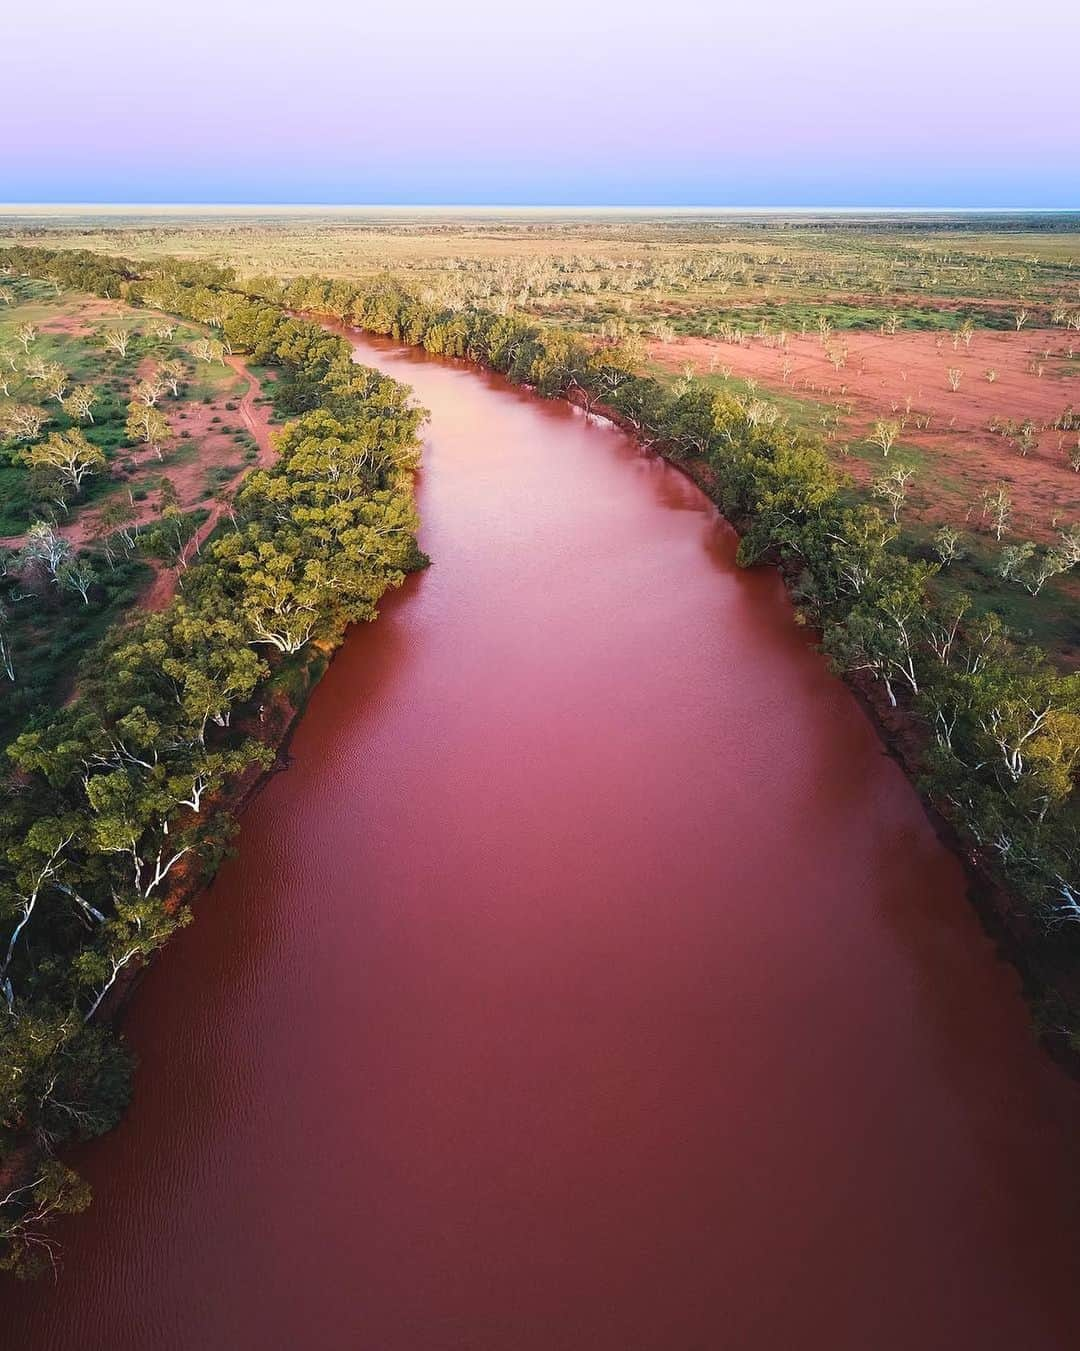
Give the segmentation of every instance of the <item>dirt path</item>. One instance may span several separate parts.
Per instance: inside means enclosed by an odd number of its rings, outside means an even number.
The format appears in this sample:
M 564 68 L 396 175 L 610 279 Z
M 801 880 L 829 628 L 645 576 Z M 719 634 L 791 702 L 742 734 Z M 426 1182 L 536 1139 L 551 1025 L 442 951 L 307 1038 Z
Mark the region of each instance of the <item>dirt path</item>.
M 257 443 L 258 457 L 226 486 L 231 491 L 251 468 L 266 468 L 275 457 L 272 444 L 269 406 L 256 403 L 260 395 L 261 386 L 238 356 L 227 356 L 225 361 L 239 375 L 247 380 L 247 389 L 239 401 L 238 410 L 245 426 Z M 141 608 L 156 611 L 163 609 L 175 594 L 181 569 L 171 569 L 160 567 L 153 581 L 140 599 Z M 210 508 L 208 517 L 188 543 L 184 550 L 182 567 L 200 552 L 202 545 L 214 530 L 224 509 L 224 503 L 215 497 Z

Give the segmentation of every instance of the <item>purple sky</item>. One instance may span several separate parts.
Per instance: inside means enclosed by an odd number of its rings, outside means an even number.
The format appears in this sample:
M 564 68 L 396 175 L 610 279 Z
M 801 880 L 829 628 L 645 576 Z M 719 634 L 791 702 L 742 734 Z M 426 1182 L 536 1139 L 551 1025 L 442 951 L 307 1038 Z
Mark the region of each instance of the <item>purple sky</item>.
M 908 0 L 891 6 L 879 0 L 661 0 L 539 0 L 532 6 L 500 0 L 418 0 L 375 6 L 358 0 L 188 0 L 183 5 L 29 0 L 4 18 L 6 126 L 0 150 L 0 201 L 790 205 L 935 205 L 1080 207 L 1080 0 Z

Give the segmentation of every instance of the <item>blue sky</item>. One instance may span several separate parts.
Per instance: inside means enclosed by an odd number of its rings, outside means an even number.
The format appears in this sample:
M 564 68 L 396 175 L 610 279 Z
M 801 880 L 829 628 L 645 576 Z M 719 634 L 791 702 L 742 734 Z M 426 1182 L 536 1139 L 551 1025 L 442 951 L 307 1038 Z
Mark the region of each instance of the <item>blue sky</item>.
M 0 201 L 999 206 L 1080 207 L 1080 111 L 1076 95 L 1080 1 L 1052 0 L 1030 7 L 993 0 L 912 0 L 890 7 L 867 0 L 774 0 L 770 5 L 677 0 L 647 7 L 632 0 L 549 0 L 528 10 L 493 0 L 415 0 L 400 6 L 340 0 L 191 0 L 180 8 L 111 0 L 77 8 L 68 0 L 37 0 L 5 18 L 7 126 L 0 155 Z

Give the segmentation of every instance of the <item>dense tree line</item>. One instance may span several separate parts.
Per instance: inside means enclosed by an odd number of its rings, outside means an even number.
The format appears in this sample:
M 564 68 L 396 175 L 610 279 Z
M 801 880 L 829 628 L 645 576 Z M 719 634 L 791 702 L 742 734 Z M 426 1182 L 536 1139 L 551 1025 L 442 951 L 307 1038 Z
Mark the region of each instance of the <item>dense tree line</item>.
M 128 1095 L 129 1056 L 101 1017 L 119 981 L 165 943 L 190 917 L 181 899 L 220 861 L 232 828 L 221 791 L 248 768 L 269 762 L 271 749 L 244 729 L 260 725 L 254 713 L 269 681 L 338 642 L 348 624 L 372 618 L 380 597 L 418 564 L 411 482 L 420 418 L 406 388 L 352 362 L 348 343 L 266 301 L 228 297 L 227 343 L 278 369 L 282 400 L 297 413 L 278 436 L 276 464 L 248 476 L 231 504 L 227 520 L 180 578 L 180 591 L 168 607 L 115 626 L 78 672 L 76 696 L 61 708 L 32 719 L 8 750 L 0 782 L 0 1143 L 7 1149 L 32 1140 L 43 1163 L 29 1180 L 0 1198 L 0 1236 L 7 1240 L 2 1262 L 22 1271 L 48 1260 L 52 1247 L 40 1224 L 53 1212 L 86 1204 L 84 1185 L 49 1157 L 56 1143 L 95 1135 L 114 1124 Z M 140 298 L 125 265 L 60 257 L 47 267 L 65 283 Z M 176 313 L 201 319 L 218 294 L 177 271 L 160 300 Z M 20 256 L 20 271 L 41 264 Z

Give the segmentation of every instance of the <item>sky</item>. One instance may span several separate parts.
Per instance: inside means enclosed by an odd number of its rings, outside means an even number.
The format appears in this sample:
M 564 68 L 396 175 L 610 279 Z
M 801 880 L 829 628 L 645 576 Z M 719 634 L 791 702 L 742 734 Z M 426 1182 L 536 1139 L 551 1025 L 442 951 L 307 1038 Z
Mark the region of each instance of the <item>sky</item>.
M 1013 207 L 1080 208 L 1080 0 L 735 0 L 400 0 L 186 0 L 180 5 L 114 0 L 29 0 L 4 18 L 4 133 L 0 138 L 0 202 Z

